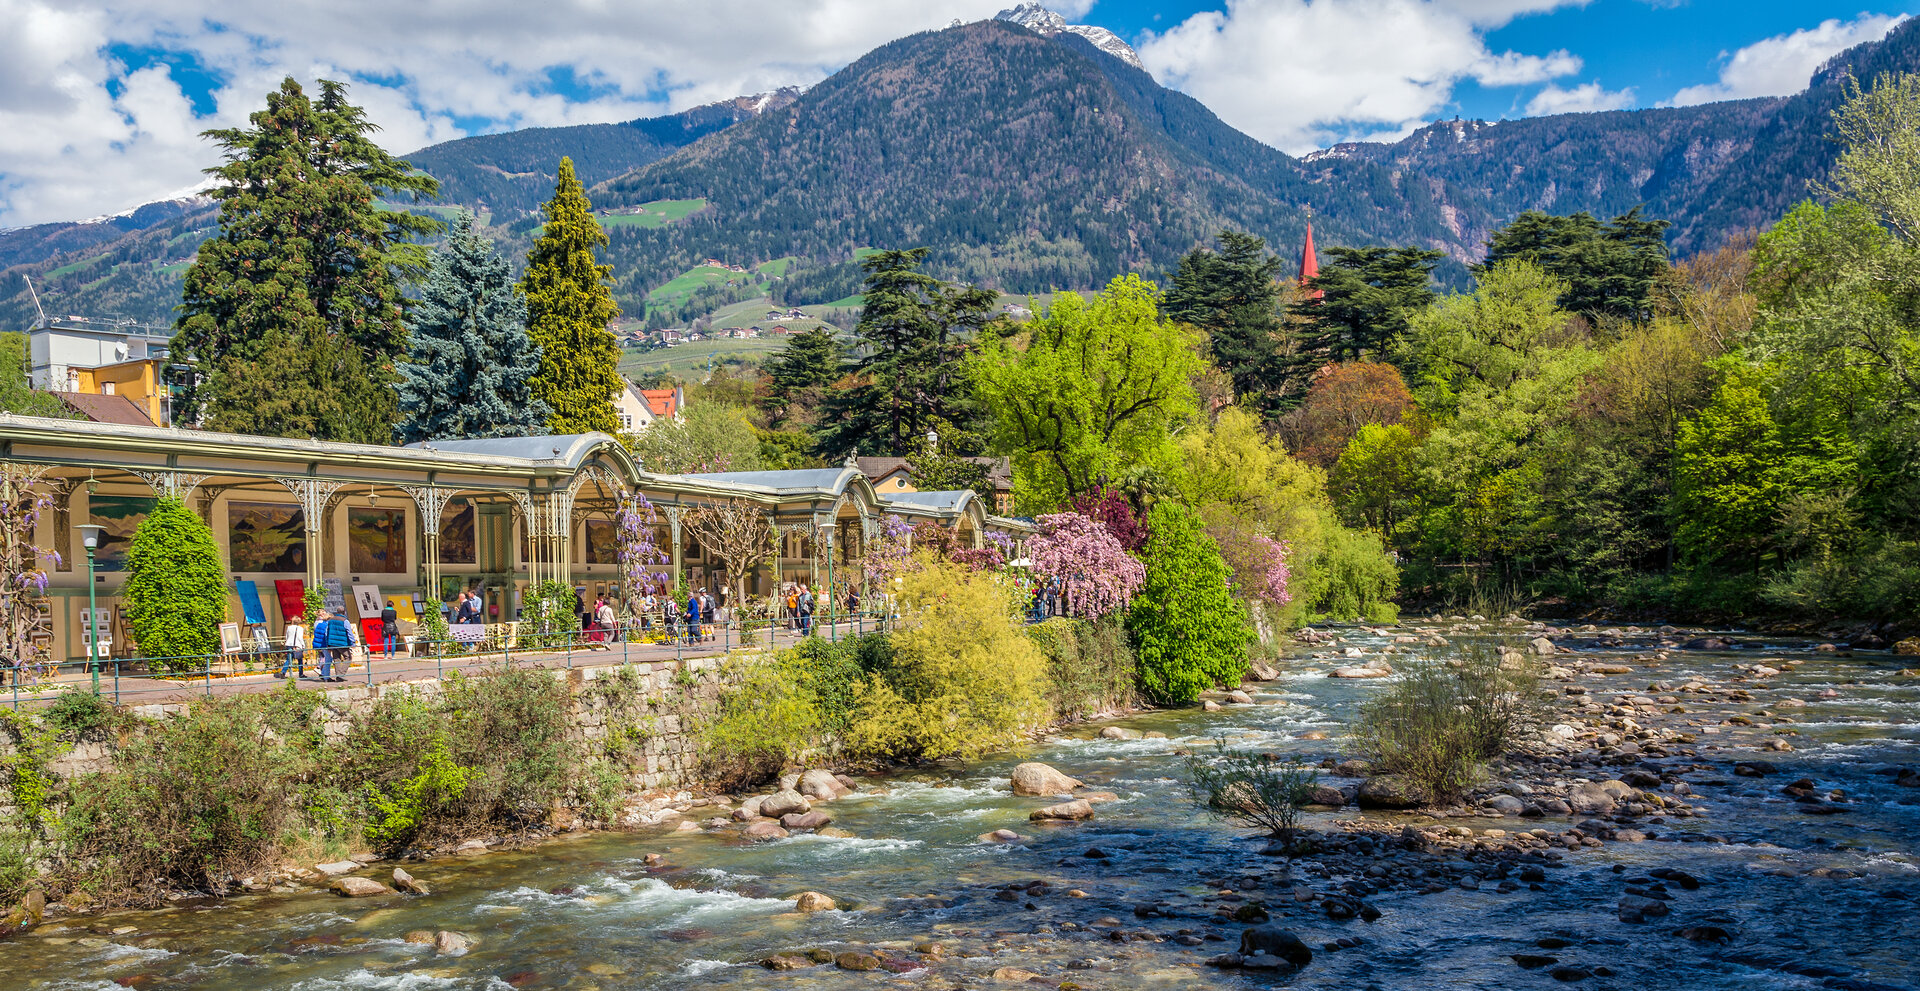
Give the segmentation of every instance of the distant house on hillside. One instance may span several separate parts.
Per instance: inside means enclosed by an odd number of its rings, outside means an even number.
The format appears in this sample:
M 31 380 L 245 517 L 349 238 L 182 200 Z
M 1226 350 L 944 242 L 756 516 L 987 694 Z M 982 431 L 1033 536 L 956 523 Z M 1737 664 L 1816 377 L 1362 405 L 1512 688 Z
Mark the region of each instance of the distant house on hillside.
M 621 431 L 627 433 L 643 432 L 656 421 L 677 417 L 684 404 L 683 392 L 678 388 L 641 390 L 628 382 L 614 398 Z
M 920 491 L 913 483 L 911 468 L 906 459 L 897 457 L 857 457 L 856 464 L 872 483 L 877 495 L 883 499 L 890 496 Z M 974 457 L 967 460 L 987 467 L 987 484 L 991 491 L 975 493 L 988 502 L 996 516 L 1011 516 L 1014 510 L 1014 492 L 1010 464 L 1007 458 Z

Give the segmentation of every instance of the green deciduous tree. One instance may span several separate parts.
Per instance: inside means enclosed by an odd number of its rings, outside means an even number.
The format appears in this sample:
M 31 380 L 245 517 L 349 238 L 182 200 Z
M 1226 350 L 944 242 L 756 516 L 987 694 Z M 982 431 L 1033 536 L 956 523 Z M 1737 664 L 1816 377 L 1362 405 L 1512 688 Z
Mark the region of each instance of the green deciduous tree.
M 655 421 L 640 433 L 627 436 L 628 445 L 647 471 L 657 473 L 703 473 L 758 470 L 762 468 L 762 439 L 744 408 L 716 403 L 688 404 L 675 418 Z
M 407 346 L 399 281 L 421 271 L 425 253 L 411 240 L 440 229 L 438 220 L 376 207 L 376 195 L 431 196 L 438 184 L 375 146 L 363 111 L 347 102 L 345 85 L 322 80 L 319 100 L 312 99 L 289 77 L 250 118 L 251 127 L 206 131 L 224 150 L 226 164 L 207 170 L 220 181 L 211 194 L 221 202 L 221 231 L 200 246 L 197 260 L 187 272 L 173 352 L 191 357 L 201 378 L 190 386 L 185 408 L 203 410 L 208 427 L 230 431 L 377 443 L 389 440 L 395 415 L 396 361 Z
M 929 252 L 924 248 L 878 252 L 862 261 L 864 309 L 857 330 L 860 353 L 848 370 L 855 380 L 827 398 L 818 442 L 821 455 L 836 459 L 855 451 L 898 454 L 911 450 L 933 428 L 958 451 L 972 454 L 978 449 L 977 426 L 978 411 L 965 371 L 965 358 L 992 319 L 996 295 L 988 290 L 947 285 L 917 270 Z
M 162 497 L 134 533 L 126 557 L 127 577 L 122 591 L 132 635 L 145 657 L 181 658 L 215 653 L 220 649 L 219 624 L 226 620 L 228 588 L 225 571 L 210 527 L 175 496 Z M 202 661 L 188 659 L 170 662 L 181 669 L 201 666 Z
M 1229 375 L 1241 400 L 1257 408 L 1267 408 L 1278 398 L 1286 369 L 1281 361 L 1278 317 L 1279 287 L 1274 278 L 1281 264 L 1259 237 L 1233 230 L 1222 230 L 1217 251 L 1199 247 L 1183 257 L 1164 297 L 1163 308 L 1167 319 L 1201 328 L 1207 334 L 1214 363 Z
M 539 353 L 526 332 L 527 306 L 514 287 L 506 260 L 495 253 L 493 243 L 473 230 L 473 215 L 462 212 L 446 245 L 434 253 L 431 271 L 421 297 L 410 315 L 412 360 L 400 367 L 399 405 L 404 418 L 395 431 L 401 444 L 436 439 L 519 436 L 544 433 L 549 412 L 544 402 L 532 396 L 528 382 L 540 367 Z
M 1198 335 L 1159 317 L 1156 287 L 1137 276 L 1123 276 L 1090 301 L 1072 293 L 1058 293 L 1045 316 L 1031 323 L 1022 338 L 985 341 L 972 374 L 993 419 L 995 445 L 1011 453 L 1022 505 L 1033 511 L 1050 509 L 1100 486 L 1102 478 L 1133 465 L 1153 464 L 1164 455 L 1173 429 L 1196 410 L 1193 376 L 1201 369 Z
M 1191 703 L 1200 692 L 1216 685 L 1236 685 L 1248 667 L 1248 646 L 1255 640 L 1244 606 L 1230 593 L 1228 565 L 1194 513 L 1169 500 L 1156 505 L 1147 515 L 1151 534 L 1141 554 L 1147 567 L 1145 584 L 1128 611 L 1127 628 L 1135 643 L 1142 694 L 1161 704 L 1182 705 Z
M 0 412 L 66 419 L 76 418 L 78 414 L 49 392 L 34 390 L 31 386 L 29 375 L 30 363 L 28 338 L 25 334 L 14 332 L 0 333 Z
M 1650 297 L 1656 281 L 1667 267 L 1668 251 L 1663 234 L 1669 222 L 1642 218 L 1637 208 L 1604 224 L 1586 212 L 1557 217 L 1537 210 L 1527 211 L 1491 235 L 1485 262 L 1474 271 L 1481 272 L 1513 258 L 1531 262 L 1567 284 L 1559 300 L 1562 309 L 1590 316 L 1640 320 L 1652 314 Z
M 618 419 L 613 397 L 625 386 L 617 370 L 619 346 L 608 324 L 620 313 L 611 291 L 611 266 L 596 264 L 595 249 L 609 244 L 607 236 L 593 216 L 592 207 L 568 157 L 561 160 L 553 197 L 542 208 L 547 221 L 533 246 L 519 287 L 528 308 L 528 332 L 540 351 L 540 370 L 533 380 L 533 395 L 548 406 L 548 430 L 559 435 L 596 431 L 617 433 Z

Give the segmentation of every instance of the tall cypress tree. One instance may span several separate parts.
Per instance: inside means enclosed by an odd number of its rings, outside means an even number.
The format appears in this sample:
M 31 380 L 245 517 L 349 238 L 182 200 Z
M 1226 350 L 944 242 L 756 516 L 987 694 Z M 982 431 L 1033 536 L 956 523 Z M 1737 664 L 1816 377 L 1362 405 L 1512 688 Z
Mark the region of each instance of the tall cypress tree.
M 531 380 L 540 368 L 540 352 L 527 333 L 527 303 L 514 286 L 507 261 L 495 253 L 493 242 L 473 230 L 474 215 L 462 212 L 446 245 L 434 253 L 431 272 L 421 298 L 411 310 L 412 361 L 400 366 L 399 406 L 404 418 L 395 431 L 401 444 L 436 439 L 537 435 L 545 432 L 549 408 L 531 392 Z
M 608 245 L 608 237 L 592 216 L 591 207 L 569 157 L 561 159 L 554 196 L 542 207 L 547 219 L 541 236 L 533 245 L 520 287 L 528 305 L 530 335 L 540 351 L 540 369 L 533 381 L 533 395 L 548 406 L 547 425 L 551 433 L 564 435 L 592 431 L 617 432 L 619 426 L 613 398 L 624 385 L 617 369 L 620 349 L 608 323 L 620 313 L 611 293 L 611 266 L 595 264 L 594 248 Z
M 437 192 L 437 181 L 382 151 L 369 137 L 377 128 L 346 100 L 346 86 L 325 80 L 315 101 L 289 76 L 250 119 L 251 126 L 204 132 L 223 147 L 226 163 L 207 171 L 222 183 L 211 194 L 222 203 L 220 233 L 202 244 L 186 279 L 173 349 L 194 361 L 200 376 L 190 386 L 185 409 L 202 410 L 208 427 L 239 432 L 379 443 L 390 439 L 395 410 L 395 361 L 407 345 L 399 280 L 420 272 L 425 252 L 410 240 L 441 229 L 436 219 L 376 208 L 376 195 L 409 193 L 415 200 Z

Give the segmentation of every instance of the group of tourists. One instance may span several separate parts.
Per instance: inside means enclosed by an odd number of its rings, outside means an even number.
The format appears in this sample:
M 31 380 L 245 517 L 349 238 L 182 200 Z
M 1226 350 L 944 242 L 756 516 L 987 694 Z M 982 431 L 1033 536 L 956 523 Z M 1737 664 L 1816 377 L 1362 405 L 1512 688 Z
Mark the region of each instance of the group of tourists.
M 635 635 L 641 641 L 653 640 L 657 634 L 666 641 L 692 642 L 715 639 L 717 635 L 713 628 L 719 621 L 720 602 L 711 589 L 690 590 L 684 603 L 677 602 L 676 598 L 650 588 L 640 597 L 635 615 L 622 617 L 612 598 L 604 594 L 598 597 L 590 608 L 581 608 L 583 638 L 590 642 L 621 642 Z
M 313 626 L 310 645 L 304 614 L 298 614 L 289 618 L 285 632 L 285 657 L 276 677 L 286 678 L 290 670 L 297 671 L 297 677 L 304 680 L 307 650 L 311 649 L 319 662 L 318 680 L 325 682 L 345 682 L 344 672 L 350 668 L 352 652 L 358 641 L 351 624 L 343 617 L 323 608 L 319 611 Z M 382 623 L 390 657 L 392 640 L 397 634 L 397 618 L 391 634 Z

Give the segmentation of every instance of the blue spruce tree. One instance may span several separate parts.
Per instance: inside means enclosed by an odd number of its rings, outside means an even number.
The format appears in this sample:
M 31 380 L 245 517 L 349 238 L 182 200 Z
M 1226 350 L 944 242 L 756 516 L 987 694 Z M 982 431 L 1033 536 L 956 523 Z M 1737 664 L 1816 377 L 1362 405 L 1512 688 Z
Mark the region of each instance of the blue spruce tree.
M 527 302 L 516 290 L 506 260 L 495 253 L 493 243 L 473 230 L 473 215 L 464 213 L 455 221 L 448 243 L 434 253 L 429 279 L 410 315 L 411 361 L 400 366 L 399 405 L 403 418 L 395 429 L 400 442 L 545 434 L 549 408 L 532 395 L 528 382 L 540 369 L 540 350 L 527 333 Z

